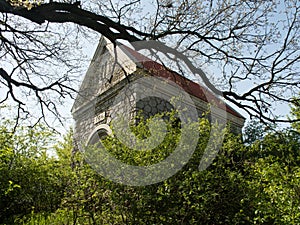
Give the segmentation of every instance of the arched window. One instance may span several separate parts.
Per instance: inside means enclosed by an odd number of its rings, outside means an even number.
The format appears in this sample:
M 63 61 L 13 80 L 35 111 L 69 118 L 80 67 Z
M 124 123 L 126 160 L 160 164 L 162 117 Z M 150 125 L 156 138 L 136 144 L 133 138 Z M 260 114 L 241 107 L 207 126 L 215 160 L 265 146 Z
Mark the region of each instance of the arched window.
M 109 126 L 110 125 L 104 124 L 100 124 L 102 125 L 98 125 L 91 133 L 88 139 L 87 144 L 88 145 L 94 145 L 98 143 L 106 137 L 110 135 L 112 135 L 112 131 Z

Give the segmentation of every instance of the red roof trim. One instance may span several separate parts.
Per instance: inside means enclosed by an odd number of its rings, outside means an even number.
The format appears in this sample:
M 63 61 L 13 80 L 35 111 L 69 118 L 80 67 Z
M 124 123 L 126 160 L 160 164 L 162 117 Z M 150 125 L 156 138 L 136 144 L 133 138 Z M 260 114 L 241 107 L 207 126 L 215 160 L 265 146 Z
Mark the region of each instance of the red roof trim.
M 149 72 L 151 75 L 163 78 L 170 80 L 178 85 L 191 95 L 200 99 L 206 102 L 212 103 L 216 104 L 218 108 L 225 110 L 229 113 L 235 116 L 240 118 L 245 119 L 243 116 L 228 105 L 223 101 L 215 96 L 211 91 L 197 83 L 194 82 L 182 76 L 176 72 L 169 69 L 134 50 L 126 46 L 122 45 L 122 49 L 126 51 L 131 58 L 137 63 L 141 64 L 142 68 Z

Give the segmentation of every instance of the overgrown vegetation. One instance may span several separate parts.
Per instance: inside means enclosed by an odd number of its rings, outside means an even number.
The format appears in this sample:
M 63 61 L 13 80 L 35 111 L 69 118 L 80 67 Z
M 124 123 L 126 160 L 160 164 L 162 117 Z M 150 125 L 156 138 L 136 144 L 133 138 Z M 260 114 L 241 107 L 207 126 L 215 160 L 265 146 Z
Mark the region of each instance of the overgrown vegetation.
M 43 126 L 38 126 L 34 128 L 18 128 L 14 134 L 9 131 L 9 122 L 3 123 L 0 128 L 0 169 L 1 173 L 0 192 L 0 224 L 141 224 L 300 224 L 300 135 L 298 131 L 292 128 L 279 131 L 264 130 L 264 136 L 255 137 L 254 129 L 261 129 L 251 125 L 251 142 L 244 144 L 241 138 L 226 131 L 226 136 L 221 150 L 211 165 L 204 171 L 198 171 L 199 162 L 210 133 L 210 125 L 206 119 L 201 119 L 198 124 L 200 135 L 199 144 L 193 156 L 188 163 L 180 172 L 161 183 L 146 186 L 132 187 L 115 183 L 101 176 L 85 162 L 84 157 L 81 153 L 72 154 L 72 131 L 60 142 L 54 143 L 54 135 Z M 152 154 L 143 152 L 133 153 L 114 138 L 111 137 L 105 140 L 106 147 L 121 160 L 136 165 L 148 164 Z M 155 151 L 154 160 L 160 160 L 170 153 L 170 147 L 177 143 L 170 137 L 178 135 L 180 131 L 175 126 L 168 126 L 170 133 L 166 137 L 164 142 Z M 134 131 L 142 136 L 147 136 L 147 123 L 141 123 Z M 52 156 L 45 151 L 56 151 L 56 157 Z

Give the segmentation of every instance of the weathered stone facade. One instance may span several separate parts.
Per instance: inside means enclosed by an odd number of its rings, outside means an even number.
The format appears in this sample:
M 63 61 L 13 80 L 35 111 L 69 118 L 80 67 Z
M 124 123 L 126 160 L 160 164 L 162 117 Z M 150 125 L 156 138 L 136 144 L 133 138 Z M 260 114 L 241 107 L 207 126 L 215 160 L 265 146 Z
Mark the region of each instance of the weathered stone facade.
M 132 119 L 138 112 L 142 111 L 144 116 L 148 117 L 164 111 L 170 111 L 174 108 L 169 99 L 173 98 L 176 93 L 171 90 L 166 91 L 161 88 L 156 89 L 156 96 L 137 96 L 143 95 L 142 91 L 138 92 L 139 87 L 133 86 L 127 90 L 129 94 L 124 94 L 122 91 L 124 87 L 128 87 L 130 83 L 140 78 L 147 76 L 153 76 L 150 70 L 146 71 L 135 63 L 130 56 L 121 49 L 117 49 L 118 60 L 119 64 L 115 64 L 113 46 L 105 38 L 101 38 L 99 45 L 85 77 L 80 88 L 78 95 L 72 109 L 72 114 L 75 121 L 74 136 L 75 140 L 83 144 L 93 140 L 93 134 L 101 132 L 111 134 L 110 128 L 111 120 L 118 115 L 129 114 Z M 198 94 L 197 88 L 203 88 L 185 78 L 179 77 L 174 82 L 179 84 L 183 89 L 189 93 L 193 102 L 196 107 L 199 117 L 209 109 L 207 101 Z M 244 123 L 244 118 L 230 107 L 226 105 L 215 110 L 215 117 L 221 120 L 225 119 L 231 123 L 235 132 L 240 132 Z M 186 89 L 184 85 L 194 87 Z M 160 73 L 155 75 L 159 77 Z

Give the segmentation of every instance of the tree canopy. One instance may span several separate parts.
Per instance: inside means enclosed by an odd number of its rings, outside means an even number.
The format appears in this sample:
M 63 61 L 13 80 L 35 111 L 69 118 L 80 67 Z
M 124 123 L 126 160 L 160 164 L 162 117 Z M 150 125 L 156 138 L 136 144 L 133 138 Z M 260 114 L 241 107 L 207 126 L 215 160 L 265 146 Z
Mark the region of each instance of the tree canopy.
M 179 63 L 178 72 L 184 65 L 211 90 L 242 109 L 251 116 L 257 117 L 263 121 L 280 122 L 295 122 L 300 118 L 291 119 L 275 116 L 272 108 L 281 104 L 298 103 L 292 98 L 298 94 L 300 85 L 299 66 L 300 53 L 299 44 L 300 37 L 299 14 L 300 4 L 298 0 L 274 1 L 208 0 L 204 1 L 188 0 L 158 1 L 128 0 L 124 1 L 108 0 L 96 2 L 90 1 L 83 2 L 57 1 L 30 1 L 0 0 L 0 77 L 1 87 L 4 94 L 1 98 L 0 103 L 12 98 L 18 105 L 18 113 L 25 112 L 30 113 L 30 109 L 26 108 L 27 99 L 34 99 L 40 106 L 42 119 L 47 110 L 58 116 L 59 112 L 57 105 L 67 96 L 72 97 L 76 89 L 72 83 L 78 79 L 77 75 L 80 70 L 78 46 L 84 35 L 95 33 L 103 35 L 116 44 L 120 40 L 128 40 L 138 51 L 146 45 L 133 45 L 140 41 L 156 40 L 157 46 L 150 46 L 154 52 L 160 51 L 164 45 L 164 56 Z M 201 73 L 199 68 L 213 69 L 212 73 Z

